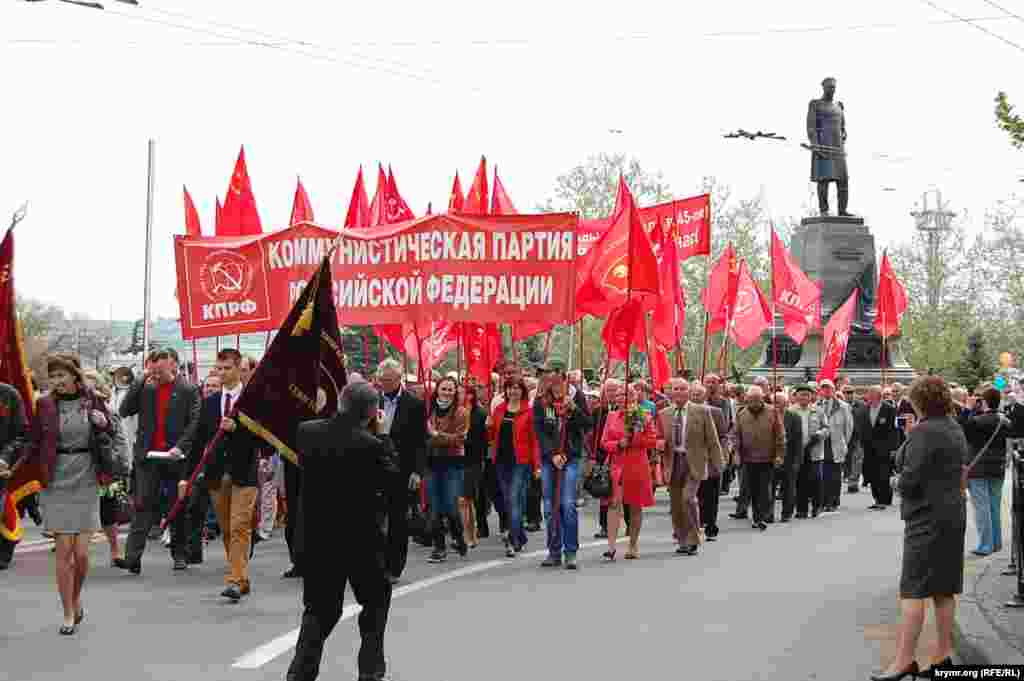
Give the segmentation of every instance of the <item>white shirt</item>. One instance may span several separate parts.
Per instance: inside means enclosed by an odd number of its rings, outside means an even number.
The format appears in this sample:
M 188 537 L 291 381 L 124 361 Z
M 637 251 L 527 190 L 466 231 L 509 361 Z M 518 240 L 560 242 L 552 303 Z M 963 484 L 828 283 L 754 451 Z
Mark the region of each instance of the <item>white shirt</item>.
M 231 399 L 231 405 L 232 409 L 236 405 L 243 388 L 243 384 L 239 383 L 232 391 L 222 387 L 221 394 L 221 402 L 220 409 L 222 417 L 227 416 L 226 405 L 227 396 L 230 395 Z
M 685 453 L 685 448 L 686 438 L 688 403 L 680 407 L 673 403 L 671 415 L 672 413 L 673 440 L 675 436 L 674 433 L 675 422 L 677 411 L 681 411 L 681 431 L 682 442 L 678 443 L 673 442 L 673 451 L 676 453 Z
M 393 423 L 394 417 L 397 412 L 398 403 L 404 391 L 404 386 L 400 386 L 393 399 L 386 394 L 382 393 L 381 397 L 382 403 L 382 411 L 384 412 L 385 422 L 382 426 L 389 435 Z

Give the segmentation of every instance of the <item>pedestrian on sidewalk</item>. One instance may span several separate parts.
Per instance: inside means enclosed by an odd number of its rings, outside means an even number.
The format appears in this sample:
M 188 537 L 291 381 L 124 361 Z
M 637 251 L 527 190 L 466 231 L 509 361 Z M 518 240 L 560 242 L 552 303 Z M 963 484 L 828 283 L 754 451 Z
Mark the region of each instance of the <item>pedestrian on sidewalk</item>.
M 898 486 L 901 497 L 901 516 L 905 523 L 902 569 L 900 581 L 901 615 L 899 642 L 896 657 L 884 672 L 871 677 L 872 681 L 894 681 L 919 675 L 930 678 L 930 669 L 920 672 L 914 656 L 924 622 L 927 600 L 933 600 L 938 637 L 937 646 L 939 665 L 950 664 L 953 651 L 953 629 L 956 605 L 955 596 L 963 591 L 964 551 L 966 524 L 966 505 L 962 474 L 968 460 L 968 446 L 964 433 L 952 416 L 955 409 L 949 387 L 940 376 L 927 376 L 917 380 L 910 388 L 910 402 L 921 421 L 909 423 Z
M 1012 436 L 1010 420 L 998 412 L 1002 396 L 996 388 L 988 388 L 983 391 L 974 415 L 962 414 L 959 421 L 969 445 L 971 461 L 987 446 L 977 463 L 970 471 L 968 483 L 978 538 L 978 546 L 971 552 L 979 556 L 986 556 L 1002 550 L 1001 504 L 1006 464 L 1006 441 L 1008 436 Z
M 98 485 L 108 480 L 97 463 L 109 459 L 112 449 L 116 423 L 107 410 L 105 403 L 86 386 L 77 355 L 57 354 L 46 360 L 51 392 L 38 400 L 36 414 L 32 424 L 29 459 L 26 463 L 37 463 L 43 467 L 45 479 L 41 499 L 46 530 L 55 534 L 56 562 L 56 578 L 64 613 L 60 634 L 73 635 L 84 618 L 82 591 L 89 569 L 89 548 L 91 537 L 100 527 Z

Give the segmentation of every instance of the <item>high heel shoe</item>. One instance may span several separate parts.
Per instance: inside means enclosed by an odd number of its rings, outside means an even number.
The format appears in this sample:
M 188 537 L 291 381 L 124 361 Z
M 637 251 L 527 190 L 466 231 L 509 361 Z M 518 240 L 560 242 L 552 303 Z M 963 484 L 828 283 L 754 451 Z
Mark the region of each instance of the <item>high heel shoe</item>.
M 870 676 L 871 681 L 900 681 L 908 677 L 916 679 L 920 674 L 919 668 L 917 662 L 913 661 L 909 667 L 903 671 L 890 674 L 879 674 Z
M 934 678 L 934 671 L 936 667 L 948 667 L 952 665 L 952 657 L 947 657 L 941 661 L 933 664 L 922 671 L 919 674 L 921 678 L 928 679 Z
M 614 562 L 616 557 L 616 550 L 610 550 L 603 553 L 602 556 L 605 562 Z
M 84 608 L 83 608 L 78 611 L 75 617 L 75 626 L 77 627 L 84 619 L 85 615 Z

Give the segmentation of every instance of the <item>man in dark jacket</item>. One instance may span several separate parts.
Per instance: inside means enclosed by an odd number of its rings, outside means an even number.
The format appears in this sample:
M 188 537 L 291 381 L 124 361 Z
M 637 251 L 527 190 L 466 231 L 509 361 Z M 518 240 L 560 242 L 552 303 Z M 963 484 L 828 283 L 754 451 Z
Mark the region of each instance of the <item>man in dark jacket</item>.
M 566 374 L 562 368 L 555 366 L 548 369 L 546 392 L 535 399 L 533 406 L 533 421 L 541 452 L 544 516 L 547 529 L 548 558 L 541 565 L 552 568 L 561 564 L 563 551 L 566 569 L 575 570 L 578 547 L 578 515 L 576 505 L 576 484 L 584 448 L 583 442 L 586 431 L 594 426 L 582 391 L 570 395 Z M 555 497 L 556 482 L 560 493 Z
M 383 642 L 392 592 L 388 539 L 384 529 L 393 502 L 387 496 L 396 491 L 405 499 L 407 478 L 399 467 L 390 439 L 384 432 L 386 424 L 379 421 L 378 394 L 369 383 L 350 383 L 340 395 L 340 411 L 333 418 L 306 422 L 300 425 L 297 442 L 305 474 L 302 502 L 306 537 L 303 594 L 304 609 L 295 655 L 286 675 L 287 681 L 312 681 L 318 674 L 324 644 L 340 617 L 347 582 L 362 609 L 357 620 L 362 641 L 358 656 L 359 679 L 369 681 L 384 680 L 386 671 Z M 337 537 L 345 538 L 346 549 L 338 552 Z
M 384 414 L 383 418 L 384 432 L 389 435 L 397 453 L 403 478 L 400 482 L 401 489 L 392 490 L 388 497 L 392 503 L 388 517 L 388 563 L 392 583 L 396 583 L 404 570 L 408 554 L 409 531 L 407 514 L 411 504 L 418 503 L 418 492 L 426 466 L 426 410 L 424 402 L 403 387 L 401 365 L 393 359 L 387 359 L 380 363 L 377 373 L 380 390 L 380 407 Z
M 0 513 L 4 512 L 6 501 L 6 494 L 10 492 L 6 487 L 16 461 L 25 442 L 27 425 L 25 406 L 17 389 L 7 383 L 0 383 Z M 3 535 L 3 528 L 0 526 L 0 570 L 8 569 L 17 542 Z
M 1001 501 L 1005 475 L 1007 446 L 1007 437 L 1012 437 L 1012 423 L 1009 417 L 999 412 L 1001 397 L 999 390 L 989 387 L 983 391 L 974 415 L 962 415 L 959 420 L 969 445 L 971 462 L 981 454 L 968 473 L 968 486 L 973 507 L 979 545 L 971 552 L 976 555 L 985 556 L 1002 549 Z
M 786 393 L 776 393 L 772 404 L 783 413 L 783 423 L 786 439 L 786 452 L 783 465 L 778 474 L 782 495 L 782 508 L 780 521 L 784 523 L 791 520 L 795 510 L 797 486 L 803 461 L 803 422 L 801 417 L 793 412 L 788 407 L 789 401 Z
M 141 378 L 132 385 L 118 410 L 121 419 L 138 415 L 137 435 L 134 450 L 135 495 L 141 499 L 141 507 L 137 508 L 133 517 L 124 558 L 115 560 L 116 566 L 138 575 L 141 571 L 141 559 L 150 529 L 160 521 L 160 487 L 163 482 L 173 483 L 171 505 L 184 490 L 185 458 L 191 450 L 197 422 L 199 406 L 198 391 L 178 375 L 178 355 L 172 348 L 155 352 L 150 358 L 150 365 Z M 184 570 L 187 564 L 186 543 L 187 513 L 180 513 L 172 524 L 170 549 L 175 570 Z
M 891 486 L 892 462 L 892 452 L 900 446 L 901 437 L 897 417 L 897 407 L 890 402 L 882 400 L 882 390 L 880 386 L 870 386 L 865 394 L 865 402 L 854 412 L 855 430 L 864 454 L 863 461 L 864 478 L 868 481 L 875 502 L 869 509 L 880 510 L 889 507 L 893 500 L 893 491 Z
M 719 441 L 719 448 L 714 459 L 709 462 L 708 478 L 701 482 L 698 492 L 698 499 L 701 521 L 704 527 L 706 540 L 716 541 L 719 531 L 717 523 L 722 480 L 729 456 L 728 452 L 729 442 L 728 432 L 731 427 L 722 408 L 707 403 L 707 388 L 695 380 L 691 384 L 690 395 L 691 401 L 697 404 L 706 404 L 715 426 Z M 724 401 L 718 400 L 719 405 Z

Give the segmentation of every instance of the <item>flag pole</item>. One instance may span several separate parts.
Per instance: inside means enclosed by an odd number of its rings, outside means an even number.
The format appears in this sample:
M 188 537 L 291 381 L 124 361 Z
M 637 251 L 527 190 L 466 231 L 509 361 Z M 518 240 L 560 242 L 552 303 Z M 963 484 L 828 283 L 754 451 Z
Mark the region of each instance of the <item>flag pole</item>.
M 197 386 L 199 383 L 199 376 L 198 357 L 197 344 L 195 339 L 192 339 L 192 345 L 193 367 L 195 378 L 195 382 Z
M 143 363 L 149 351 L 151 338 L 150 330 L 151 316 L 152 241 L 153 237 L 154 202 L 155 184 L 155 139 L 148 139 L 146 218 L 145 247 L 144 301 Z
M 886 366 L 888 362 L 887 351 L 887 342 L 888 328 L 886 322 L 885 313 L 887 305 L 879 304 L 878 307 L 882 315 L 881 364 L 881 386 L 884 390 L 886 383 Z M 887 249 L 883 251 L 883 261 L 887 260 Z M 875 290 L 880 292 L 881 286 L 881 279 Z
M 650 348 L 650 318 L 647 313 L 644 313 L 644 334 L 645 352 L 647 359 L 648 371 L 653 384 L 654 377 L 653 364 Z M 653 387 L 657 390 L 657 385 Z
M 775 252 L 774 243 L 775 235 L 773 226 L 769 222 L 770 239 L 769 237 L 770 253 L 770 263 L 771 271 L 770 276 L 771 284 L 772 306 L 771 332 L 772 354 L 772 390 L 774 391 L 778 384 L 778 351 L 777 344 L 776 311 L 775 270 L 776 265 L 775 260 Z
M 705 319 L 703 339 L 700 377 L 701 383 L 703 383 L 706 373 L 709 350 L 709 338 L 708 329 L 710 320 L 710 316 L 708 311 L 705 306 Z M 709 284 L 711 252 L 710 235 L 710 229 L 713 225 L 713 215 L 710 191 L 708 194 L 708 209 L 709 235 L 708 252 L 705 257 L 704 264 L 704 276 L 705 286 L 704 290 L 708 291 Z
M 463 344 L 464 323 L 458 323 L 457 327 L 456 336 L 457 343 L 456 350 L 456 372 L 459 378 L 459 382 L 461 383 L 462 371 L 462 342 Z

